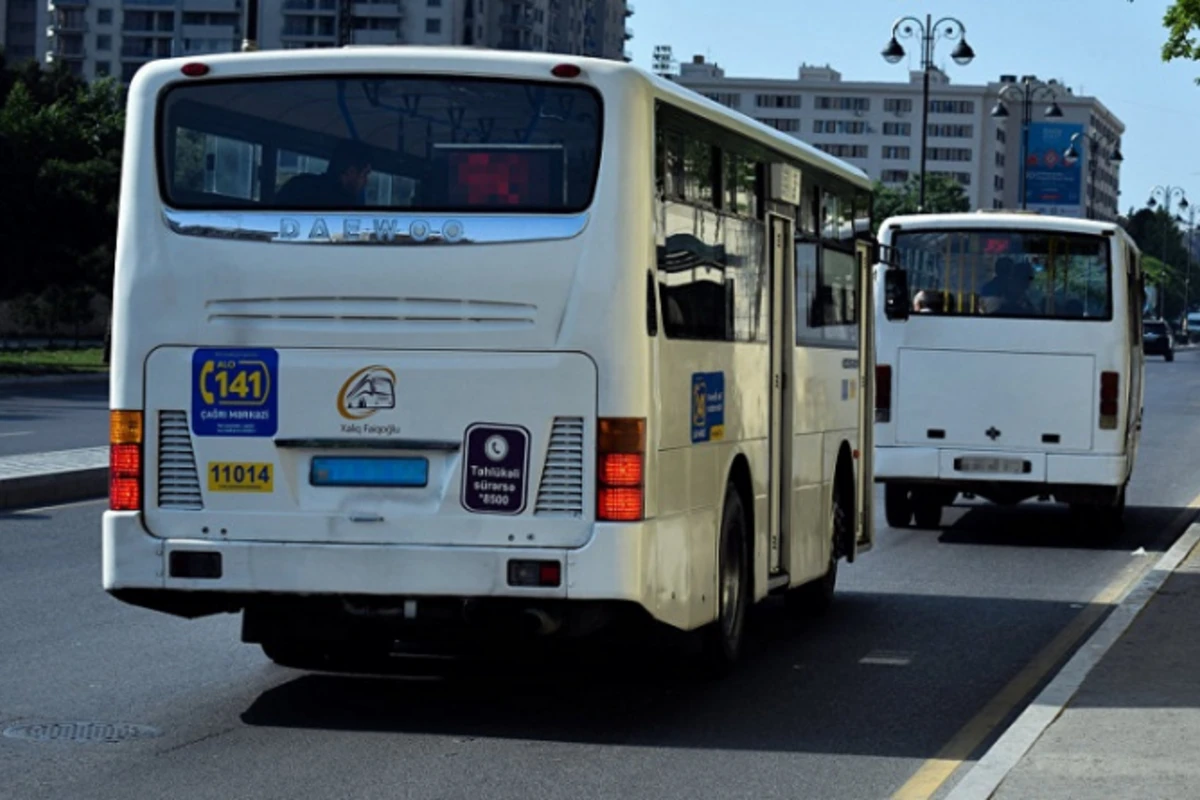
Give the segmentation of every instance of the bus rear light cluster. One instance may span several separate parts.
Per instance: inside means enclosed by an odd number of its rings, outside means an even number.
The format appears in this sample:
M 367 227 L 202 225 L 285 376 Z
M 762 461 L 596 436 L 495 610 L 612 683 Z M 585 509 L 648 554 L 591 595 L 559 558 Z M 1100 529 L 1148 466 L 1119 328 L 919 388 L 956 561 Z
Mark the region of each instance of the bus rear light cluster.
M 1110 371 L 1101 372 L 1100 381 L 1099 428 L 1111 431 L 1117 427 L 1117 419 L 1119 412 L 1119 373 Z
M 109 467 L 110 499 L 110 509 L 121 511 L 140 511 L 142 506 L 143 466 L 143 416 L 142 411 L 115 410 L 110 412 L 110 463 Z
M 892 394 L 892 375 L 891 366 L 886 364 L 877 364 L 875 370 L 875 422 L 890 422 L 891 416 Z
M 612 522 L 634 522 L 644 519 L 644 484 L 646 431 L 644 418 L 606 418 L 600 420 L 598 429 L 597 520 Z

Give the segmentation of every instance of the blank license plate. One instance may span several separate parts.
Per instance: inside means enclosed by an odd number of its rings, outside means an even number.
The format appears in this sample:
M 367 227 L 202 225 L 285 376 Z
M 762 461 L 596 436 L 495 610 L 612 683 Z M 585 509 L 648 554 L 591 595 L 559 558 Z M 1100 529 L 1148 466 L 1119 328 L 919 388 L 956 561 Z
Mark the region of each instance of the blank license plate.
M 1023 474 L 1030 471 L 1029 463 L 1022 459 L 1017 459 L 993 457 L 960 457 L 955 460 L 955 470 L 963 472 L 968 472 L 1000 474 Z
M 311 462 L 310 481 L 312 486 L 377 487 L 407 487 L 418 488 L 426 486 L 428 481 L 428 459 L 416 457 L 314 457 Z

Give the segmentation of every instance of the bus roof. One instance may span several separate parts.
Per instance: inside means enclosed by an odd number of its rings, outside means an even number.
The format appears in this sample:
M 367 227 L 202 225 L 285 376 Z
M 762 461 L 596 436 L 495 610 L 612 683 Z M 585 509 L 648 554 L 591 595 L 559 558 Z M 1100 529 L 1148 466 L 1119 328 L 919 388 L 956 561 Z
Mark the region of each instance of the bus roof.
M 899 215 L 884 220 L 880 227 L 881 234 L 885 229 L 929 229 L 940 228 L 993 229 L 998 227 L 1033 230 L 1051 230 L 1099 235 L 1114 232 L 1125 234 L 1123 229 L 1116 221 L 1092 220 L 1072 217 L 1054 216 L 1030 212 L 1006 211 L 989 211 L 985 212 L 969 212 Z
M 179 80 L 182 65 L 200 62 L 211 68 L 208 77 L 276 77 L 288 74 L 372 71 L 386 67 L 394 69 L 397 60 L 407 61 L 425 72 L 454 71 L 484 75 L 504 74 L 517 78 L 545 78 L 554 66 L 569 62 L 596 76 L 635 75 L 649 84 L 657 94 L 707 117 L 718 117 L 726 125 L 789 158 L 823 170 L 866 191 L 872 186 L 865 172 L 810 145 L 637 66 L 614 60 L 550 53 L 531 53 L 468 47 L 353 45 L 340 48 L 319 48 L 228 53 L 154 60 L 138 70 L 131 85 L 131 92 L 147 89 L 156 93 L 165 83 Z

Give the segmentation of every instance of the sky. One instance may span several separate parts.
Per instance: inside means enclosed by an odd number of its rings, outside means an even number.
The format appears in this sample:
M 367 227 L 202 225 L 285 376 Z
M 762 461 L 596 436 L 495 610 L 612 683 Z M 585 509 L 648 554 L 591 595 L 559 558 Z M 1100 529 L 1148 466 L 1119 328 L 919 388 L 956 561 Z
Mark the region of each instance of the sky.
M 953 16 L 961 21 L 977 58 L 964 68 L 949 59 L 954 43 L 938 42 L 934 62 L 946 71 L 952 83 L 983 84 L 1004 74 L 1034 74 L 1044 81 L 1054 77 L 1080 94 L 1095 96 L 1123 122 L 1120 211 L 1143 207 L 1155 186 L 1182 187 L 1193 203 L 1200 204 L 1200 90 L 1200 62 L 1162 62 L 1161 48 L 1166 36 L 1162 21 L 1168 0 L 931 0 L 920 3 L 892 0 L 630 0 L 636 11 L 627 23 L 634 35 L 628 46 L 636 64 L 650 69 L 655 45 L 672 45 L 676 61 L 689 61 L 696 53 L 720 64 L 727 77 L 794 78 L 801 63 L 833 66 L 847 80 L 906 81 L 908 68 L 919 69 L 919 43 L 902 39 L 909 60 L 891 66 L 879 55 L 890 36 L 893 22 L 900 16 Z

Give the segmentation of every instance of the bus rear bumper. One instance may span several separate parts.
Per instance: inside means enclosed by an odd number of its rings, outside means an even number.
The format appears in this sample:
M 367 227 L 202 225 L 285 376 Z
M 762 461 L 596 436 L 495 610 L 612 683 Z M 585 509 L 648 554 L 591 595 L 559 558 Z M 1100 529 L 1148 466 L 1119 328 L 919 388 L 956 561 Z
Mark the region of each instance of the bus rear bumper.
M 541 548 L 452 547 L 162 539 L 147 534 L 136 512 L 107 512 L 102 523 L 102 580 L 104 590 L 126 602 L 185 617 L 239 611 L 256 596 L 345 595 L 399 598 L 509 598 L 545 601 L 609 601 L 635 604 L 670 625 L 681 622 L 654 613 L 654 576 L 645 574 L 652 564 L 654 522 L 614 525 L 597 524 L 591 540 L 579 549 Z M 515 586 L 509 584 L 509 561 L 546 561 L 560 564 L 561 581 L 558 586 L 537 587 Z
M 876 447 L 874 459 L 875 482 L 921 482 L 948 485 L 967 485 L 981 482 L 996 483 L 1030 483 L 1066 486 L 1097 486 L 1120 487 L 1128 478 L 1129 468 L 1128 459 L 1122 455 L 1057 454 L 972 451 L 936 448 Z M 990 456 L 1022 458 L 1030 463 L 1030 471 L 1024 474 L 991 474 L 967 473 L 956 470 L 954 463 L 963 456 Z

